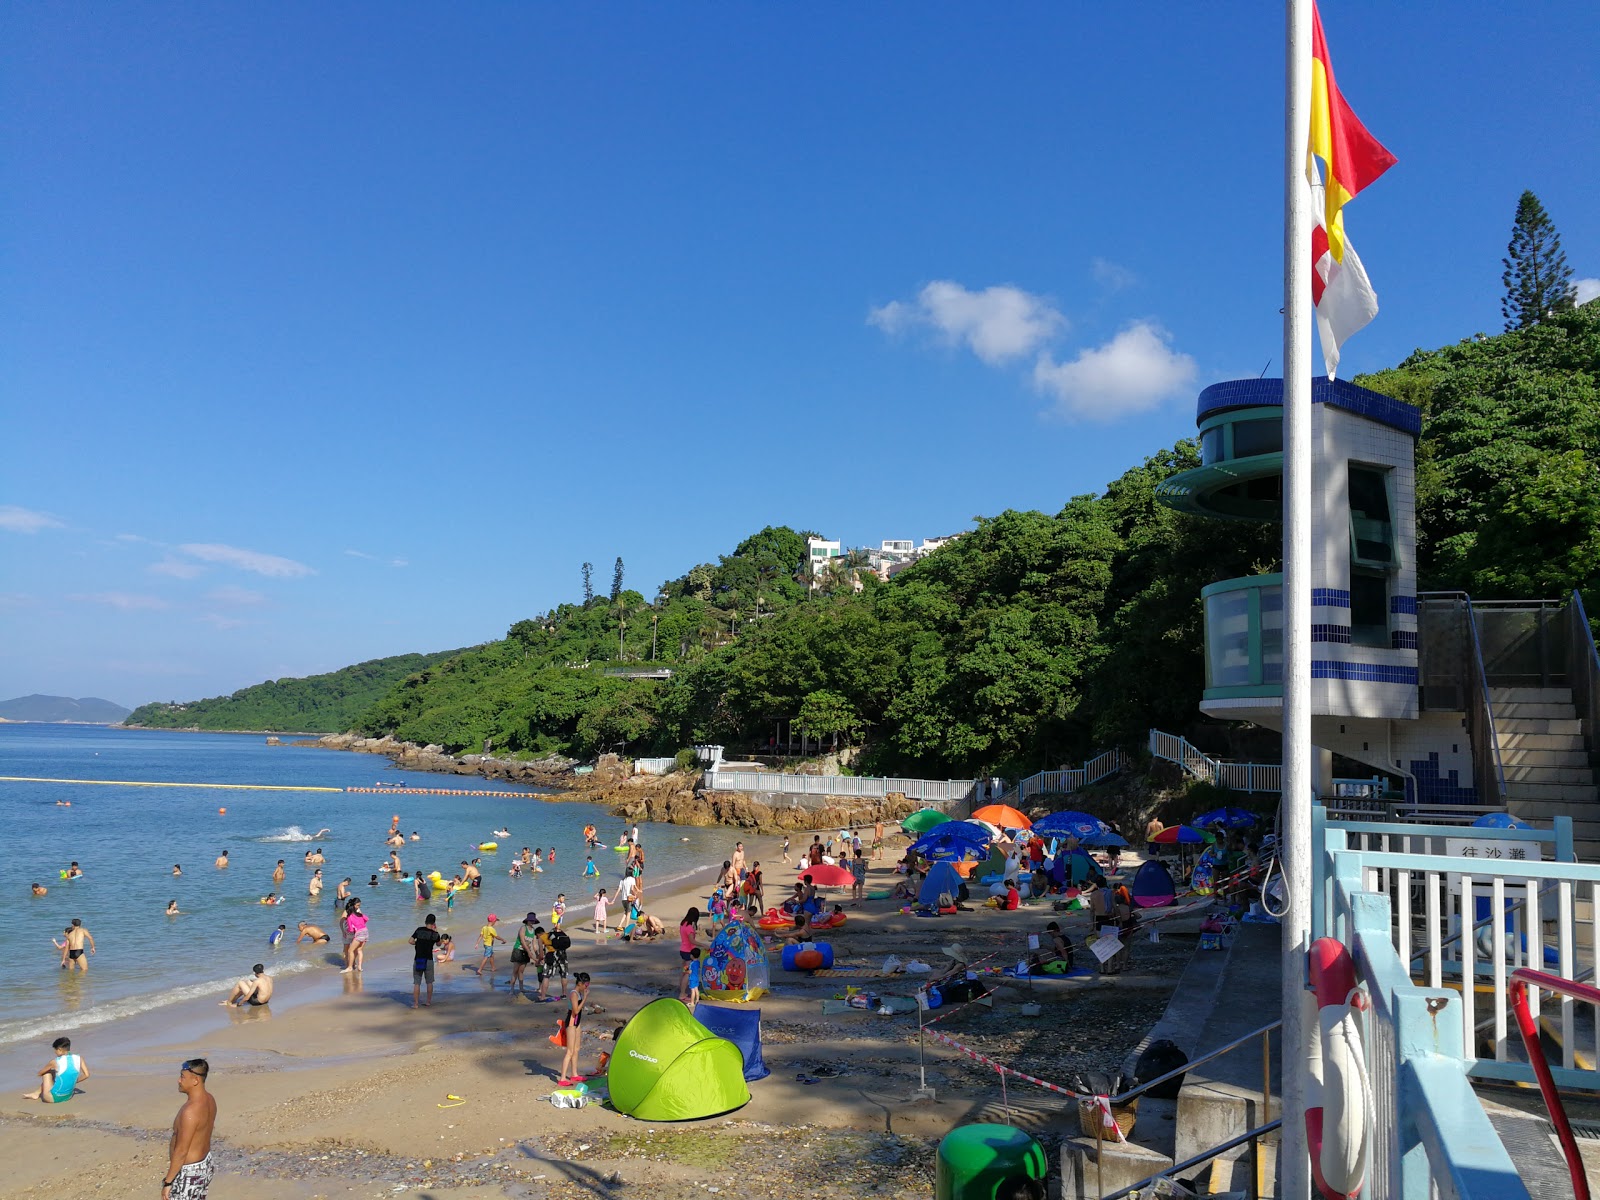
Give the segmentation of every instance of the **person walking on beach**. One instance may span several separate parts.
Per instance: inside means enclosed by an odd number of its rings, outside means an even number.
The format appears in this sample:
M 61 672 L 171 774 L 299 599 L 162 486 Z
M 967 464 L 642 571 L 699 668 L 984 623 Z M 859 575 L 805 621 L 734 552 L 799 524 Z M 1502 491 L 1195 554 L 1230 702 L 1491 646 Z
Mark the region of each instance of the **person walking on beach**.
M 577 1066 L 581 1041 L 581 1023 L 590 984 L 590 975 L 586 972 L 578 972 L 574 978 L 574 986 L 570 999 L 570 1006 L 565 1022 L 565 1051 L 558 1085 L 567 1085 L 581 1081 Z
M 865 897 L 865 887 L 867 875 L 867 862 L 858 843 L 848 864 L 852 879 L 852 888 L 851 892 L 852 906 L 859 908 Z
M 594 927 L 597 941 L 603 942 L 608 934 L 608 908 L 609 902 L 606 889 L 600 888 L 594 896 Z
M 40 1101 L 46 1104 L 58 1104 L 67 1102 L 74 1094 L 78 1083 L 87 1080 L 90 1076 L 89 1067 L 80 1055 L 72 1053 L 70 1038 L 58 1037 L 52 1044 L 54 1056 L 44 1069 L 37 1073 L 41 1083 L 35 1091 L 23 1094 L 23 1099 Z
M 423 925 L 414 930 L 409 940 L 414 949 L 413 976 L 413 998 L 412 1007 L 432 1006 L 435 977 L 435 950 L 441 939 L 437 929 L 435 916 L 430 912 L 425 918 Z M 421 1001 L 421 990 L 426 981 L 426 1001 Z
M 81 970 L 86 973 L 88 968 L 88 961 L 85 955 L 85 944 L 89 955 L 96 954 L 95 939 L 83 925 L 81 919 L 73 918 L 69 927 L 64 930 L 68 970 Z
M 530 911 L 516 930 L 509 954 L 512 971 L 509 987 L 513 999 L 519 992 L 525 995 L 524 975 L 528 965 L 533 962 L 536 953 L 535 946 L 537 942 L 537 915 Z
M 504 945 L 505 939 L 499 935 L 496 929 L 498 917 L 492 913 L 486 917 L 486 924 L 479 930 L 482 944 L 482 954 L 476 973 L 480 978 L 486 965 L 492 974 L 495 966 L 494 957 L 494 949 L 496 941 Z
M 736 843 L 736 845 L 730 860 L 730 864 L 734 873 L 735 882 L 743 880 L 746 869 L 746 856 L 742 841 Z
M 687 986 L 689 974 L 689 964 L 696 952 L 699 933 L 698 924 L 701 914 L 697 908 L 691 907 L 687 911 L 679 927 L 681 971 L 680 984 L 680 998 L 687 1003 Z
M 369 936 L 368 919 L 361 909 L 360 899 L 352 899 L 347 903 L 344 921 L 349 940 L 346 950 L 347 963 L 342 973 L 353 971 L 360 972 L 364 967 L 364 952 Z
M 748 899 L 748 908 L 752 914 L 759 914 L 764 904 L 764 889 L 761 863 L 755 860 L 746 876 L 743 886 L 744 892 Z
M 205 1088 L 210 1066 L 204 1058 L 186 1060 L 180 1068 L 179 1089 L 186 1098 L 174 1121 L 169 1146 L 169 1164 L 162 1181 L 161 1200 L 206 1200 L 213 1172 L 210 1149 L 217 1112 L 216 1102 Z

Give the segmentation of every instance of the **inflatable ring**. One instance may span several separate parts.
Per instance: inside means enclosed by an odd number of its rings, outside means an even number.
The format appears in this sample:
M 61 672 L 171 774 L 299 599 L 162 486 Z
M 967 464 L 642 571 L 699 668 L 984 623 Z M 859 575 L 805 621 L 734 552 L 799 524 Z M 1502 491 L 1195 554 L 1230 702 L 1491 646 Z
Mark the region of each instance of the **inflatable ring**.
M 498 843 L 494 841 L 481 843 L 477 846 L 480 851 L 496 851 L 498 848 Z

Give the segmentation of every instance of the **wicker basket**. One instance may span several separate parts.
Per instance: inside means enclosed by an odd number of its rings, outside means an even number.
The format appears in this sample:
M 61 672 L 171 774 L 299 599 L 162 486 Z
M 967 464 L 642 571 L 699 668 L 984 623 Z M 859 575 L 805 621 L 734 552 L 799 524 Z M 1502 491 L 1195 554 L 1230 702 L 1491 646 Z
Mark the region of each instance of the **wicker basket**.
M 1114 1140 L 1102 1123 L 1103 1111 L 1093 1099 L 1080 1099 L 1078 1106 L 1080 1128 L 1083 1135 L 1097 1140 Z M 1122 1105 L 1112 1104 L 1111 1109 L 1112 1116 L 1123 1137 L 1129 1136 L 1134 1128 L 1138 1101 L 1137 1097 Z

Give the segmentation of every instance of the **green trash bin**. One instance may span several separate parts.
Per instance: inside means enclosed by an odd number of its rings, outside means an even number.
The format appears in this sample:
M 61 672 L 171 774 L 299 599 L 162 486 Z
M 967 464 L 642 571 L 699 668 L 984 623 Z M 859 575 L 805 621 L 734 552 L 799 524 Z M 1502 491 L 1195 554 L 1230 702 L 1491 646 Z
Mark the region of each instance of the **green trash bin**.
M 982 1123 L 957 1127 L 941 1141 L 937 1154 L 936 1200 L 996 1200 L 998 1188 L 1003 1182 L 1020 1178 L 1040 1181 L 1039 1195 L 1044 1194 L 1042 1181 L 1046 1178 L 1048 1167 L 1046 1155 L 1038 1141 L 1024 1131 L 1008 1125 Z

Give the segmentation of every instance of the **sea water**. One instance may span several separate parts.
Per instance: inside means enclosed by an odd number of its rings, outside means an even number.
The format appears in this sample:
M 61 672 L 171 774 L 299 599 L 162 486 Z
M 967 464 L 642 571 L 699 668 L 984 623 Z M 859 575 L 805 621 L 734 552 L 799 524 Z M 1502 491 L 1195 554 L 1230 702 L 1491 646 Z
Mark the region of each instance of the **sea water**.
M 0 1046 L 59 1033 L 227 989 L 259 961 L 276 976 L 333 969 L 339 946 L 337 886 L 346 876 L 370 919 L 374 949 L 404 941 L 429 910 L 458 938 L 460 959 L 471 962 L 477 930 L 488 913 L 497 912 L 509 932 L 529 910 L 546 919 L 559 891 L 568 898 L 570 923 L 589 920 L 595 888 L 617 889 L 621 856 L 613 852 L 626 824 L 598 805 L 545 799 L 539 791 L 475 777 L 398 770 L 384 757 L 286 745 L 267 746 L 263 735 L 186 733 L 68 725 L 0 724 L 0 776 L 124 782 L 105 785 L 0 781 L 0 814 L 10 911 L 0 930 Z M 724 860 L 736 835 L 730 831 L 643 824 L 639 835 L 647 850 L 646 898 L 668 894 L 674 882 Z M 385 839 L 395 814 L 408 841 L 399 850 L 404 870 L 456 875 L 463 859 L 481 858 L 482 889 L 459 893 L 450 911 L 442 894 L 419 904 L 413 884 L 369 879 L 388 855 Z M 56 941 L 73 918 L 80 918 L 97 944 L 87 972 L 60 970 Z M 556 863 L 514 879 L 507 874 L 512 858 L 523 846 L 557 851 Z M 378 784 L 524 794 L 510 796 L 346 792 Z M 319 925 L 333 937 L 333 949 L 293 943 L 299 920 Z M 324 891 L 310 899 L 304 853 L 321 848 Z M 128 786 L 139 780 L 257 785 L 243 790 Z M 593 823 L 605 846 L 587 853 L 581 832 Z M 76 859 L 84 876 L 68 882 L 59 873 Z M 282 945 L 269 946 L 268 937 L 280 923 L 288 927 Z M 258 903 L 269 891 L 288 895 L 279 906 Z M 332 791 L 269 791 L 271 786 L 328 788 Z M 280 857 L 287 873 L 281 886 L 271 876 Z M 600 876 L 583 876 L 591 852 Z M 46 897 L 31 896 L 33 881 L 49 887 Z M 500 843 L 496 853 L 476 848 L 487 840 Z M 184 915 L 162 915 L 172 899 Z M 230 867 L 212 865 L 226 849 Z M 660 913 L 670 928 L 681 913 Z

